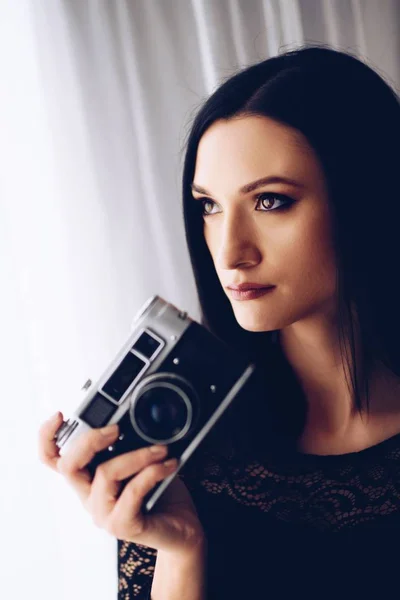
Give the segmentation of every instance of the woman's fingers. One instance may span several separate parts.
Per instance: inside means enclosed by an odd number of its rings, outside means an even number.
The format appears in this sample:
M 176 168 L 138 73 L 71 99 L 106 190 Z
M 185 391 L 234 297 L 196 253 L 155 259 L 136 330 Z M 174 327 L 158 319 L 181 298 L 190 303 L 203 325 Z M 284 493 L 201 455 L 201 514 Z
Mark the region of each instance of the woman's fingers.
M 58 459 L 57 466 L 58 471 L 64 475 L 70 484 L 77 492 L 83 503 L 85 503 L 90 494 L 92 479 L 86 467 L 92 460 L 96 453 L 104 449 L 117 439 L 119 429 L 117 424 L 100 429 L 92 429 L 86 433 L 81 435 L 62 457 Z
M 166 457 L 167 453 L 166 446 L 155 446 L 138 449 L 118 456 L 103 463 L 97 467 L 92 484 L 90 495 L 87 501 L 87 508 L 94 516 L 96 524 L 100 526 L 104 523 L 116 502 L 120 486 L 120 482 L 132 476 L 135 476 L 147 466 Z
M 143 529 L 145 522 L 141 510 L 144 498 L 149 491 L 159 482 L 163 480 L 174 472 L 178 465 L 177 459 L 170 459 L 167 466 L 165 463 L 153 464 L 145 468 L 132 479 L 125 487 L 108 518 L 106 528 L 113 536 L 122 539 L 126 538 L 128 532 L 131 539 L 136 538 L 143 533 Z
M 54 437 L 57 430 L 63 422 L 63 417 L 62 413 L 58 411 L 55 415 L 43 423 L 39 431 L 39 460 L 57 472 L 57 462 L 59 459 L 59 450 L 55 442 Z
M 167 453 L 167 446 L 152 446 L 138 449 L 122 454 L 103 463 L 97 467 L 94 479 L 93 485 L 96 486 L 98 482 L 121 481 L 137 473 L 147 466 L 166 457 Z
M 108 460 L 97 467 L 93 479 L 88 471 L 87 467 L 97 453 L 116 441 L 119 431 L 118 424 L 100 429 L 92 429 L 78 437 L 61 458 L 54 438 L 57 430 L 63 422 L 63 415 L 59 412 L 43 424 L 40 430 L 39 454 L 42 462 L 64 475 L 70 485 L 74 488 L 86 509 L 90 512 L 96 525 L 107 530 L 114 536 L 123 538 L 129 530 L 133 538 L 143 530 L 145 520 L 141 511 L 144 498 L 155 485 L 170 475 L 177 467 L 177 460 L 173 459 L 165 465 L 168 450 L 166 446 L 156 446 L 137 449 Z M 119 497 L 120 482 L 131 478 Z

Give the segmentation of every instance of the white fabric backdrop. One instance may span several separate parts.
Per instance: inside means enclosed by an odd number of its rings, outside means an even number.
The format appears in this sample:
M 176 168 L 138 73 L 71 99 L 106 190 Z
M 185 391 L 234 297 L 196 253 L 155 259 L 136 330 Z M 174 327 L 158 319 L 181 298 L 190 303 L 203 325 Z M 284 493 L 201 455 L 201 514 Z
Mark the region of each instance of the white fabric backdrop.
M 0 284 L 2 415 L 0 442 L 1 468 L 0 597 L 10 600 L 34 597 L 43 600 L 107 600 L 116 596 L 116 542 L 94 526 L 72 491 L 60 479 L 38 462 L 36 446 L 38 425 L 59 408 L 68 416 L 82 398 L 80 389 L 87 378 L 97 378 L 128 335 L 133 316 L 146 298 L 156 292 L 198 319 L 197 301 L 184 239 L 180 191 L 183 141 L 194 111 L 219 82 L 239 68 L 305 42 L 322 42 L 363 55 L 399 90 L 400 3 L 396 0 L 214 0 L 0 0 L 0 141 L 1 163 L 0 192 Z

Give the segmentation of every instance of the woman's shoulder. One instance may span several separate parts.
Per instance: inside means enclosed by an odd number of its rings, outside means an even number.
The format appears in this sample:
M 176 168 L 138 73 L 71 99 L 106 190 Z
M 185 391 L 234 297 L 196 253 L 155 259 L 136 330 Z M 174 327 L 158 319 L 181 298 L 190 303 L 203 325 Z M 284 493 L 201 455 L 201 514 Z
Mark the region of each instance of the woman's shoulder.
M 269 446 L 264 453 L 257 452 L 241 454 L 237 446 L 230 444 L 211 444 L 199 450 L 193 461 L 188 463 L 182 471 L 181 476 L 202 513 L 217 513 L 217 509 L 226 508 L 227 514 L 234 511 L 244 517 L 258 514 L 273 516 L 274 520 L 297 526 L 306 526 L 319 531 L 339 531 L 347 527 L 386 517 L 400 518 L 400 506 L 398 502 L 400 491 L 400 433 L 382 442 L 359 452 L 337 455 L 321 455 L 305 454 L 284 446 Z

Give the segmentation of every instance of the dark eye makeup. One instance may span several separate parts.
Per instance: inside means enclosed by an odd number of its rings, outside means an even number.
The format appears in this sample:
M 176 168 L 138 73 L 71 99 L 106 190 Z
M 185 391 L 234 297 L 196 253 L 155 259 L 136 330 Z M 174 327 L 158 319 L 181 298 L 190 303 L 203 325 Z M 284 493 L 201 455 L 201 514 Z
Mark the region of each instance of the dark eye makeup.
M 267 207 L 264 205 L 264 209 L 256 209 L 257 211 L 262 212 L 270 212 L 282 210 L 289 207 L 290 205 L 294 203 L 293 199 L 283 194 L 272 192 L 263 192 L 255 196 L 256 204 L 257 205 L 263 204 L 266 198 L 269 203 L 277 200 L 282 204 L 275 208 Z M 205 206 L 208 204 L 215 205 L 214 201 L 210 199 L 205 197 L 199 198 L 194 198 L 195 200 L 200 202 L 203 209 L 202 215 L 205 217 L 211 216 L 219 213 L 213 213 L 205 211 Z

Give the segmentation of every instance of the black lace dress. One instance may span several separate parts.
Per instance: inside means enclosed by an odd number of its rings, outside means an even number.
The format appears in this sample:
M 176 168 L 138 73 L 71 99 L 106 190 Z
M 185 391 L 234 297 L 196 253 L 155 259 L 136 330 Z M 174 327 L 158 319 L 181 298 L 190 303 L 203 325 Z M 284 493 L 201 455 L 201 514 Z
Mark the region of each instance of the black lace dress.
M 306 400 L 275 336 L 266 356 L 265 368 L 260 368 L 181 470 L 180 476 L 191 493 L 207 538 L 207 600 L 334 598 L 339 599 L 400 598 L 400 434 L 362 451 L 338 455 L 316 455 L 297 452 L 297 439 L 305 424 Z M 118 540 L 118 600 L 149 600 L 157 553 L 154 549 Z
M 330 592 L 335 598 L 400 597 L 400 434 L 357 453 L 337 455 L 314 455 L 288 451 L 270 452 L 262 459 L 243 459 L 232 446 L 215 452 L 210 444 L 204 444 L 181 477 L 191 492 L 208 539 L 208 599 L 279 598 L 328 597 Z M 149 599 L 157 552 L 150 548 L 119 541 L 119 600 Z

